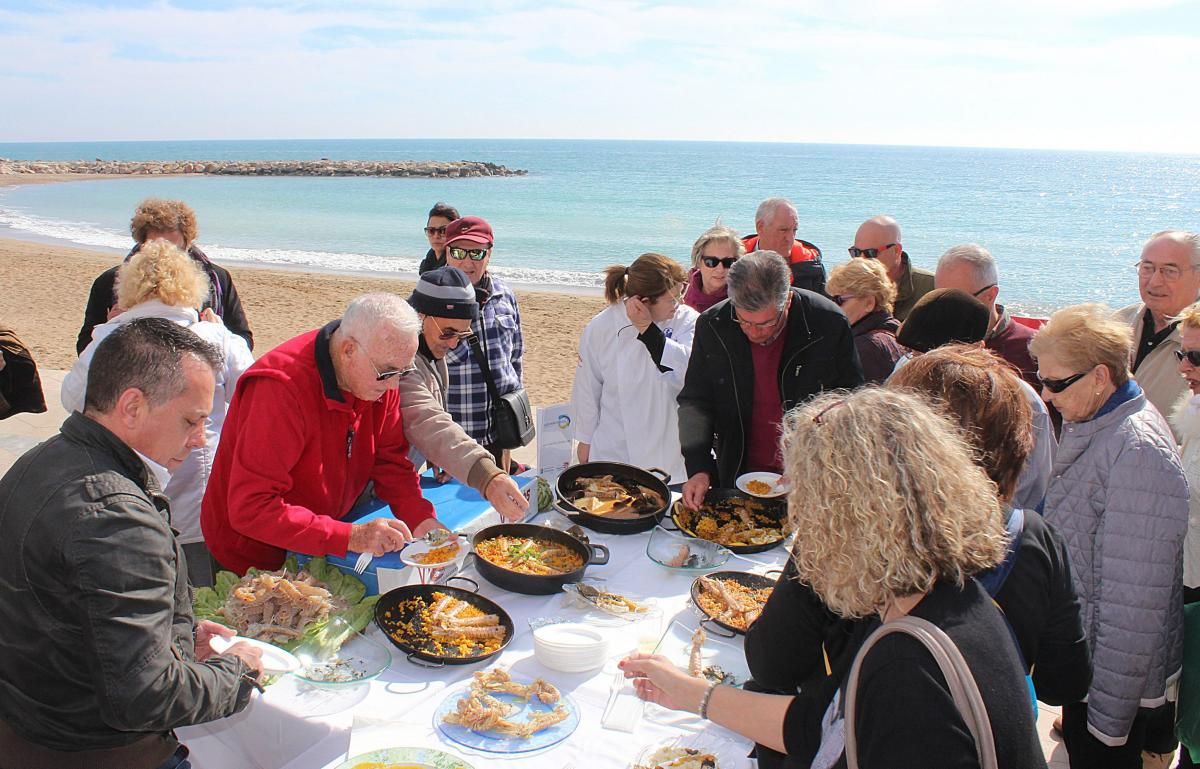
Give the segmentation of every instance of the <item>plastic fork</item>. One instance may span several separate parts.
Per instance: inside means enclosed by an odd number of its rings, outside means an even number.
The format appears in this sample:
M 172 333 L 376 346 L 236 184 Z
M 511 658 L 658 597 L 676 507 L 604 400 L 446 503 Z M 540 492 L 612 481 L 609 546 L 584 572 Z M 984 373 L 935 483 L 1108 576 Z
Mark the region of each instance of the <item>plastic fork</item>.
M 368 567 L 374 556 L 369 551 L 361 553 L 354 566 L 354 572 L 359 575 L 363 574 L 367 567 Z

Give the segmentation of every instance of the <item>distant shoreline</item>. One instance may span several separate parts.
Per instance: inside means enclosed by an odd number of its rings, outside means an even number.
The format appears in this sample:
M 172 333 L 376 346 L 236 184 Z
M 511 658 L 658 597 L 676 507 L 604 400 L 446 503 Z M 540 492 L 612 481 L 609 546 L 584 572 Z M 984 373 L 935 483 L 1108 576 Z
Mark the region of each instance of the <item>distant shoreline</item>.
M 525 176 L 527 171 L 488 162 L 474 161 L 412 161 L 331 160 L 327 158 L 316 160 L 205 160 L 130 161 L 122 160 L 67 161 L 15 160 L 0 158 L 0 175 L 101 176 L 161 176 L 184 175 L 224 176 L 352 177 L 410 178 L 460 178 Z

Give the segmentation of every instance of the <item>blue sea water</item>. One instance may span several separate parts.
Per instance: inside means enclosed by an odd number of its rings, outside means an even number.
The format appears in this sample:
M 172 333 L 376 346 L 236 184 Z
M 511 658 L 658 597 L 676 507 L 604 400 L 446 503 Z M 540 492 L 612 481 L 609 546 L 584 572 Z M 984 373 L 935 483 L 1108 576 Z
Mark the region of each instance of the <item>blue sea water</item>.
M 241 159 L 482 160 L 528 170 L 528 176 L 507 178 L 429 179 L 154 177 L 0 188 L 0 227 L 92 246 L 127 248 L 129 216 L 138 201 L 149 196 L 184 198 L 198 211 L 201 245 L 216 259 L 340 270 L 412 273 L 427 247 L 421 228 L 430 204 L 440 199 L 488 219 L 497 233 L 493 269 L 517 283 L 551 286 L 597 286 L 603 266 L 631 261 L 644 251 L 661 251 L 686 263 L 693 240 L 717 219 L 744 233 L 752 230 L 754 208 L 764 196 L 788 196 L 800 210 L 800 237 L 820 245 L 830 266 L 843 262 L 857 225 L 872 214 L 891 213 L 902 223 L 906 249 L 916 264 L 932 268 L 943 250 L 968 240 L 986 245 L 1001 263 L 1003 301 L 1026 312 L 1041 312 L 1078 301 L 1104 301 L 1117 307 L 1137 299 L 1136 278 L 1131 267 L 1148 235 L 1169 226 L 1200 230 L 1200 156 L 838 145 L 619 141 L 475 140 L 299 140 L 0 144 L 0 157 L 43 160 L 104 159 Z

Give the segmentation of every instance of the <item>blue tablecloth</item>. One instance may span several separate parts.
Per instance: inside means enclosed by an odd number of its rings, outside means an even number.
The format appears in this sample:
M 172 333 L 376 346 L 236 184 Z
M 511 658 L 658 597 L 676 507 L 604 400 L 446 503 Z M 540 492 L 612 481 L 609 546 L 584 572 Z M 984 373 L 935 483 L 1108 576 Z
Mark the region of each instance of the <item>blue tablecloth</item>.
M 441 484 L 434 480 L 431 472 L 427 471 L 420 476 L 422 495 L 433 504 L 438 519 L 451 530 L 458 530 L 492 510 L 491 504 L 473 489 L 454 480 Z M 372 497 L 351 510 L 343 520 L 347 522 L 364 522 L 383 517 L 392 517 L 391 507 L 381 500 Z M 397 552 L 393 552 L 374 558 L 364 573 L 358 576 L 366 584 L 369 596 L 378 593 L 378 583 L 375 573 L 375 568 L 406 569 Z M 327 555 L 327 562 L 351 573 L 360 553 L 348 552 L 344 559 Z M 523 491 L 536 480 L 529 477 L 513 478 Z M 296 554 L 302 566 L 309 557 Z

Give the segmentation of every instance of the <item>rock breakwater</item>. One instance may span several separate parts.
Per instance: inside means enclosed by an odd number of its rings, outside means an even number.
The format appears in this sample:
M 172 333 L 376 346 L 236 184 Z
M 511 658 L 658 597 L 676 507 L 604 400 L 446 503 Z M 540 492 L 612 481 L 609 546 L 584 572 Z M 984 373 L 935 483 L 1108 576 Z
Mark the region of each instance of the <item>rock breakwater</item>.
M 186 174 L 252 176 L 326 176 L 445 178 L 525 175 L 527 171 L 487 162 L 467 161 L 448 162 L 422 161 L 301 160 L 297 161 L 109 161 L 98 159 L 91 161 L 19 161 L 0 158 L 0 174 L 83 175 L 181 175 Z

